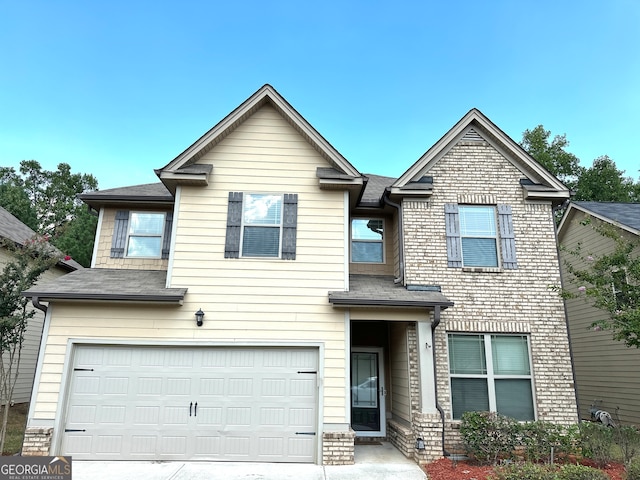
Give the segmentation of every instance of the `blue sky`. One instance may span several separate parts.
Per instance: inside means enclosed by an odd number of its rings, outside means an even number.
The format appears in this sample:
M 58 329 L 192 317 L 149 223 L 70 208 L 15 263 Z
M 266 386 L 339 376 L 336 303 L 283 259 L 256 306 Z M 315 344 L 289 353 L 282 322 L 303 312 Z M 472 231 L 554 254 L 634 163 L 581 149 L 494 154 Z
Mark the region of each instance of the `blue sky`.
M 517 142 L 524 130 L 542 124 L 554 134 L 566 134 L 572 151 L 586 168 L 600 155 L 609 155 L 620 169 L 637 180 L 640 168 L 638 117 L 640 110 L 640 2 L 636 0 L 595 0 L 375 1 L 195 1 L 138 1 L 0 0 L 0 165 L 17 167 L 22 159 L 36 159 L 48 170 L 65 161 L 75 172 L 95 174 L 101 189 L 158 181 L 152 170 L 164 166 L 265 83 L 273 85 L 310 123 L 360 171 L 398 177 L 470 109 L 477 107 Z

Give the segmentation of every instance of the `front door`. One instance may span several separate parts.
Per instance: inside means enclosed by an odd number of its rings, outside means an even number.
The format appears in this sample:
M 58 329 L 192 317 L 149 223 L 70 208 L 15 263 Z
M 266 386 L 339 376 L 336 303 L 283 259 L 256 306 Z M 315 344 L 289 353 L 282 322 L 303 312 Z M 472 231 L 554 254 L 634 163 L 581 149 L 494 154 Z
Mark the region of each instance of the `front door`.
M 385 410 L 385 396 L 383 371 L 380 367 L 383 363 L 383 348 L 353 348 L 351 355 L 351 426 L 358 436 L 386 436 Z

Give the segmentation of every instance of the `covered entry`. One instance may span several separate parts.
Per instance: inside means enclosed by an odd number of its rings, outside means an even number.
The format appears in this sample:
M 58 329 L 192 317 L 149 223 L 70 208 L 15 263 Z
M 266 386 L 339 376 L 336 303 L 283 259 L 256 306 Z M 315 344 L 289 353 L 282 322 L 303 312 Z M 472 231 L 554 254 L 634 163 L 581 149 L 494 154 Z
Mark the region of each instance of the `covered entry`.
M 62 428 L 61 453 L 78 459 L 109 460 L 171 460 L 204 459 L 228 461 L 280 462 L 314 462 L 316 457 L 318 392 L 317 378 L 318 350 L 313 348 L 129 346 L 79 345 L 74 351 Z

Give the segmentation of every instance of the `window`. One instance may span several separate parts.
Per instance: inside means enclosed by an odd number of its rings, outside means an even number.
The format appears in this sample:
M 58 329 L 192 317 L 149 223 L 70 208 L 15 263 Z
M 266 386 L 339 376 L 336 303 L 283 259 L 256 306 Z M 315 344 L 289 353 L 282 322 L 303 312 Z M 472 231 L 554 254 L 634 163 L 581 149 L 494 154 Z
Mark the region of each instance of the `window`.
M 486 206 L 459 206 L 459 212 L 460 230 L 463 266 L 480 267 L 498 267 L 496 219 L 494 207 Z
M 170 250 L 173 212 L 132 212 L 128 210 L 116 210 L 110 257 L 115 258 L 122 258 L 126 257 L 135 258 L 157 258 L 168 259 Z
M 132 212 L 130 217 L 128 237 L 126 253 L 126 257 L 161 257 L 162 241 L 165 221 L 165 217 L 164 213 L 152 213 Z
M 615 298 L 616 306 L 621 309 L 625 309 L 634 306 L 634 298 L 638 298 L 638 294 L 635 287 L 630 283 L 627 268 L 621 268 L 616 270 L 612 271 L 612 290 Z
M 235 258 L 246 257 L 295 259 L 296 253 L 297 218 L 297 207 L 298 199 L 297 194 L 283 194 L 230 192 L 229 197 L 225 251 L 225 258 Z
M 510 205 L 500 204 L 496 206 L 445 204 L 445 222 L 448 262 L 448 267 L 459 268 L 467 267 L 517 269 L 512 212 Z
M 384 259 L 383 239 L 384 221 L 381 219 L 352 219 L 351 226 L 351 261 L 360 263 L 383 263 Z
M 463 334 L 449 334 L 448 339 L 452 406 L 454 419 L 460 419 L 465 411 L 494 411 L 521 421 L 534 420 L 533 394 L 528 341 L 528 337 L 523 335 Z

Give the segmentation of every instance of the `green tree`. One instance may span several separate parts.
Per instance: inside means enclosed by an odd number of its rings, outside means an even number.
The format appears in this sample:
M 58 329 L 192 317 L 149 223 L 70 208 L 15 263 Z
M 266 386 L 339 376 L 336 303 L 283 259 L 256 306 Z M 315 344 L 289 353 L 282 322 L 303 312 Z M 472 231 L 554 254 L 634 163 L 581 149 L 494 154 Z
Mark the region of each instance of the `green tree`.
M 614 161 L 605 155 L 594 160 L 592 167 L 584 170 L 580 176 L 576 185 L 576 189 L 575 200 L 619 202 L 633 202 L 640 201 L 640 182 L 635 185 L 632 178 L 623 176 L 624 172 L 617 169 Z
M 12 254 L 12 258 L 5 264 L 0 275 L 0 358 L 0 405 L 3 405 L 2 424 L 0 431 L 0 452 L 3 451 L 7 427 L 8 412 L 19 370 L 24 335 L 29 321 L 35 314 L 35 310 L 28 307 L 28 299 L 20 294 L 25 290 L 34 285 L 44 272 L 56 264 L 59 260 L 59 256 L 55 249 L 47 242 L 46 238 L 41 236 L 25 242 L 24 246 L 16 246 L 13 242 L 7 241 L 3 242 L 4 247 Z
M 551 132 L 544 129 L 543 125 L 539 125 L 531 130 L 527 129 L 523 134 L 522 140 L 520 144 L 525 151 L 571 189 L 573 188 L 582 172 L 582 168 L 579 165 L 579 159 L 573 154 L 566 151 L 569 143 L 565 135 L 556 135 L 551 139 Z
M 25 160 L 20 163 L 19 174 L 12 168 L 0 168 L 0 204 L 41 235 L 48 235 L 51 239 L 51 243 L 83 265 L 89 266 L 93 248 L 93 241 L 97 223 L 97 219 L 88 218 L 86 207 L 78 198 L 78 194 L 98 189 L 98 183 L 93 175 L 87 174 L 72 173 L 69 165 L 61 162 L 55 171 L 43 170 L 39 162 L 35 160 Z M 81 230 L 87 228 L 86 232 Z
M 629 347 L 640 348 L 640 241 L 622 235 L 620 231 L 611 225 L 586 219 L 581 224 L 589 225 L 602 236 L 610 240 L 614 246 L 612 253 L 597 256 L 583 250 L 580 243 L 574 250 L 567 250 L 571 259 L 564 262 L 574 289 L 563 288 L 562 295 L 566 298 L 573 298 L 583 295 L 592 302 L 595 307 L 602 310 L 603 314 L 602 318 L 592 324 L 593 328 L 611 331 L 615 340 L 622 341 Z

